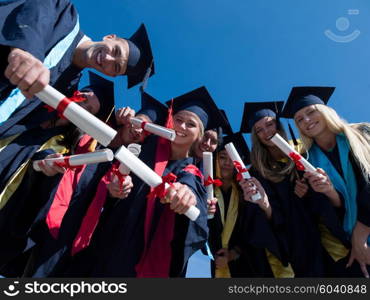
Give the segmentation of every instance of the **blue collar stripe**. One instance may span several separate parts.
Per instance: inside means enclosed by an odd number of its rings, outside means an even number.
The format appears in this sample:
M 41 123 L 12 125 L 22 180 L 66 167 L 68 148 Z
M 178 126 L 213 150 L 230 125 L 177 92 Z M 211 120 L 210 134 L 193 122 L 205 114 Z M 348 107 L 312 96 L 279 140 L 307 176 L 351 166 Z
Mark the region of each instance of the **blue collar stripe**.
M 330 178 L 335 188 L 342 196 L 344 200 L 345 213 L 343 223 L 343 228 L 347 234 L 349 241 L 352 234 L 352 232 L 357 221 L 357 185 L 354 171 L 349 158 L 350 147 L 346 137 L 342 134 L 336 135 L 336 141 L 338 146 L 341 165 L 344 177 L 343 179 L 327 157 L 315 143 L 309 151 L 309 160 L 312 164 L 324 169 Z
M 56 66 L 61 60 L 73 42 L 77 35 L 80 29 L 78 18 L 76 24 L 71 32 L 54 46 L 49 53 L 43 62 L 44 66 L 50 69 Z M 14 88 L 11 92 L 7 99 L 3 100 L 0 104 L 0 125 L 7 120 L 14 111 L 22 104 L 25 99 L 24 95 L 21 92 L 18 88 Z

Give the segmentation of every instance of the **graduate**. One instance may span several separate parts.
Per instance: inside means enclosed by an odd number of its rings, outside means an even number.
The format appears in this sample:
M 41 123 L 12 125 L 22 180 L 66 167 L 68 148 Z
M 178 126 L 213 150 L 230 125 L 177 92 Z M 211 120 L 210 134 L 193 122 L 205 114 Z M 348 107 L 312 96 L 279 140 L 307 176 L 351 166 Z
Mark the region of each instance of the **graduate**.
M 308 186 L 298 173 L 293 162 L 286 157 L 269 139 L 277 133 L 286 138 L 286 135 L 279 119 L 279 113 L 282 109 L 283 101 L 277 102 L 253 102 L 245 103 L 241 131 L 251 134 L 252 144 L 251 159 L 252 165 L 251 174 L 255 177 L 252 181 L 257 186 L 260 193 L 265 195 L 271 205 L 269 209 L 275 233 L 279 241 L 282 257 L 288 260 L 296 277 L 322 277 L 323 273 L 322 252 L 320 241 L 320 236 L 313 218 L 306 207 L 306 203 L 311 197 L 308 192 Z M 248 182 L 242 182 L 245 192 L 249 193 Z
M 117 172 L 118 162 L 108 162 L 85 166 L 81 169 L 66 171 L 61 178 L 56 176 L 52 189 L 46 192 L 42 191 L 40 197 L 48 199 L 33 225 L 30 234 L 32 241 L 36 243 L 24 274 L 27 277 L 72 277 L 89 271 L 85 268 L 92 266 L 83 263 L 90 257 L 84 250 L 90 245 L 91 238 L 99 221 L 101 210 L 109 210 L 114 204 L 116 200 L 126 198 L 132 187 L 131 177 L 127 176 L 111 188 L 115 176 L 120 176 Z M 118 125 L 118 133 L 108 147 L 115 150 L 122 145 L 126 145 L 143 139 L 132 138 L 129 133 L 132 128 L 127 126 Z M 153 100 L 146 92 L 142 97 L 143 109 L 139 111 L 136 117 L 151 121 L 161 121 L 155 118 L 158 114 L 152 111 L 160 108 L 151 104 Z M 91 142 L 91 138 L 84 136 L 80 141 L 80 149 L 76 152 L 83 153 Z M 127 116 L 117 112 L 115 123 L 123 124 Z M 113 100 L 113 84 L 109 99 Z M 167 112 L 166 107 L 162 104 L 163 115 Z M 127 109 L 128 115 L 133 110 Z
M 216 127 L 217 122 L 208 109 L 215 105 L 207 90 L 203 87 L 173 99 L 173 127 L 177 134 L 175 141 L 163 144 L 155 137 L 148 137 L 142 147 L 142 151 L 139 157 L 159 174 L 167 178 L 172 173 L 177 176 L 174 186 L 177 190 L 177 196 L 168 198 L 169 193 L 162 199 L 151 197 L 147 198 L 150 192 L 150 188 L 133 175 L 133 190 L 128 198 L 118 203 L 107 218 L 101 229 L 99 237 L 96 243 L 98 245 L 95 260 L 95 268 L 92 273 L 92 277 L 179 277 L 184 276 L 188 259 L 195 252 L 203 247 L 206 241 L 208 234 L 206 204 L 206 192 L 204 187 L 201 173 L 193 164 L 194 159 L 189 156 L 191 148 L 205 130 Z M 186 216 L 182 215 L 190 205 L 195 203 L 200 210 L 200 214 L 196 221 L 190 221 Z M 165 199 L 172 204 L 165 204 Z M 183 195 L 181 199 L 177 197 Z
M 370 171 L 370 148 L 368 142 L 357 130 L 352 128 L 348 123 L 339 117 L 335 110 L 326 105 L 334 90 L 334 87 L 294 87 L 291 91 L 282 116 L 289 118 L 293 118 L 299 131 L 304 147 L 308 153 L 308 159 L 317 169 L 316 173 L 307 172 L 305 176 L 313 190 L 326 196 L 329 202 L 330 206 L 325 202 L 317 203 L 316 212 L 321 218 L 321 237 L 323 245 L 329 254 L 327 258 L 328 276 L 337 277 L 360 277 L 363 273 L 364 277 L 369 277 L 370 252 L 368 247 L 370 231 L 369 191 Z
M 48 157 L 59 157 L 63 154 L 74 155 L 74 148 L 83 133 L 66 119 L 56 116 L 54 120 L 43 122 L 40 127 L 23 133 L 0 152 L 0 162 L 2 173 L 0 201 L 1 205 L 0 214 L 0 238 L 4 241 L 0 248 L 0 266 L 2 266 L 18 255 L 26 246 L 27 239 L 26 234 L 33 220 L 44 203 L 42 198 L 36 196 L 43 187 L 43 175 L 33 170 L 32 164 L 33 160 L 38 160 Z M 83 101 L 78 103 L 88 111 L 94 114 L 99 118 L 105 120 L 112 111 L 112 105 L 113 94 L 108 92 L 113 89 L 113 83 L 93 73 L 89 73 L 90 85 L 81 89 L 80 97 Z M 51 176 L 64 171 L 62 167 L 50 167 L 44 163 L 40 166 L 46 175 Z M 44 144 L 40 143 L 50 137 Z
M 149 41 L 145 26 L 141 25 L 137 31 L 129 38 L 120 38 L 113 34 L 105 36 L 102 41 L 94 42 L 81 31 L 77 12 L 73 5 L 67 0 L 58 1 L 48 0 L 20 1 L 8 1 L 0 3 L 0 97 L 0 139 L 11 136 L 20 132 L 21 128 L 17 127 L 18 123 L 27 124 L 27 129 L 48 119 L 48 115 L 41 109 L 41 101 L 33 96 L 49 84 L 70 98 L 76 89 L 83 68 L 93 68 L 109 76 L 124 75 L 128 77 L 128 89 L 142 81 L 144 77 L 154 74 L 153 58 Z M 26 96 L 30 101 L 25 101 Z
M 240 214 L 243 206 L 243 194 L 236 179 L 236 172 L 233 162 L 229 157 L 224 147 L 227 143 L 232 142 L 238 150 L 246 163 L 249 163 L 249 150 L 241 133 L 237 133 L 223 137 L 223 142 L 217 149 L 215 161 L 215 178 L 221 181 L 222 185 L 214 187 L 214 191 L 216 200 L 215 211 L 210 206 L 208 213 L 213 213 L 214 217 L 208 220 L 209 232 L 209 242 L 210 248 L 215 258 L 211 263 L 212 277 L 221 278 L 240 277 L 244 277 L 249 273 L 243 271 L 246 269 L 245 260 L 240 258 L 241 253 L 240 242 L 241 237 L 239 228 L 241 220 Z
M 214 152 L 217 148 L 217 147 L 221 145 L 223 141 L 223 134 L 230 135 L 233 133 L 228 119 L 226 114 L 224 110 L 219 110 L 218 117 L 216 118 L 220 120 L 220 125 L 219 127 L 206 130 L 202 138 L 193 148 L 193 155 L 197 160 L 201 161 L 203 157 L 203 152 Z M 201 163 L 198 166 L 202 171 L 203 167 Z

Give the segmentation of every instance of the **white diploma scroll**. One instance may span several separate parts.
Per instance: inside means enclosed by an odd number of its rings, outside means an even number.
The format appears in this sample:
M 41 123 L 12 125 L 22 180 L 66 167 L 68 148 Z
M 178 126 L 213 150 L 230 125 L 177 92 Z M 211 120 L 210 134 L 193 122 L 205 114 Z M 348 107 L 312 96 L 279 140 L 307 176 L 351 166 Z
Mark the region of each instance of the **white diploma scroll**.
M 97 140 L 101 144 L 104 146 L 108 146 L 113 139 L 117 133 L 116 131 L 93 115 L 77 104 L 72 101 L 64 110 L 63 114 L 67 119 L 86 133 Z M 56 109 L 61 101 L 66 97 L 62 94 L 52 87 L 48 85 L 43 90 L 36 94 L 38 98 L 48 105 Z
M 204 178 L 205 182 L 209 177 L 212 179 L 213 179 L 213 157 L 212 152 L 203 152 L 203 160 Z M 206 186 L 207 196 L 208 201 L 209 199 L 214 199 L 214 195 L 213 184 L 210 184 Z M 207 215 L 208 219 L 212 219 L 214 216 L 213 214 L 209 214 Z
M 162 183 L 162 178 L 157 174 L 143 162 L 125 147 L 121 146 L 115 154 L 115 158 L 125 165 L 133 172 L 142 180 L 147 184 L 153 188 L 156 187 Z M 199 215 L 200 212 L 198 208 L 192 205 L 185 214 L 190 220 L 195 221 Z M 165 189 L 169 187 L 166 183 Z
M 174 141 L 176 137 L 176 133 L 174 130 L 158 125 L 151 123 L 146 122 L 144 126 L 144 130 L 151 133 L 164 138 L 171 141 Z M 142 125 L 144 121 L 138 118 L 131 118 L 130 121 L 133 125 L 140 128 Z
M 127 149 L 137 157 L 138 157 L 141 151 L 141 145 L 133 143 L 127 146 Z M 119 168 L 120 173 L 123 175 L 128 175 L 130 172 L 130 168 L 125 165 L 125 164 L 121 162 Z
M 41 171 L 39 164 L 42 160 L 43 161 L 50 166 L 52 166 L 56 163 L 61 163 L 65 162 L 67 165 L 74 166 L 81 166 L 87 164 L 91 164 L 103 162 L 112 161 L 114 157 L 113 152 L 109 149 L 104 149 L 102 150 L 98 150 L 94 152 L 90 152 L 88 153 L 54 158 L 48 158 L 41 160 L 37 160 L 33 162 L 33 168 L 37 171 Z
M 242 169 L 246 169 L 245 165 L 235 147 L 232 142 L 229 143 L 224 146 L 229 156 L 233 162 L 238 162 L 242 168 Z M 262 198 L 259 192 L 257 190 L 257 193 L 252 196 L 252 200 L 255 201 L 256 201 Z M 241 174 L 244 179 L 250 179 L 251 177 L 248 171 L 245 171 L 241 173 Z
M 297 161 L 304 167 L 303 171 L 308 172 L 316 172 L 316 168 L 313 166 L 295 150 L 290 144 L 277 133 L 270 140 L 283 152 L 291 159 L 295 162 L 297 163 Z

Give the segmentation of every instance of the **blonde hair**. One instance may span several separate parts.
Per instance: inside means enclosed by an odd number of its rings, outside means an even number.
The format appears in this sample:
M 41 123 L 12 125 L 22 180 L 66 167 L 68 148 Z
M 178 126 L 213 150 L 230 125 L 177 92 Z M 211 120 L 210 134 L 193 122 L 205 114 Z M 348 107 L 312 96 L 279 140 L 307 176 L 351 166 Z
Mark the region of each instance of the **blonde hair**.
M 370 123 L 366 122 L 362 122 L 360 123 L 356 123 L 348 124 L 353 128 L 354 128 L 359 131 L 362 136 L 366 139 L 369 144 L 370 144 Z
M 174 116 L 173 117 L 178 113 L 182 111 L 185 111 L 191 113 L 193 117 L 194 117 L 197 122 L 199 126 L 199 133 L 198 137 L 195 142 L 194 141 L 190 148 L 189 153 L 190 156 L 194 156 L 195 152 L 195 149 L 194 149 L 197 144 L 202 138 L 204 135 L 205 129 L 203 124 L 198 115 L 193 112 L 185 110 L 181 110 L 172 115 Z
M 283 166 L 279 165 L 269 152 L 268 148 L 260 141 L 257 135 L 254 127 L 253 126 L 251 135 L 252 139 L 251 162 L 254 168 L 265 178 L 273 182 L 281 182 L 285 177 L 289 175 L 291 181 L 297 178 L 297 173 L 295 170 L 295 164 L 289 159 L 286 165 Z M 287 141 L 287 137 L 285 131 L 283 130 L 280 121 L 276 120 L 277 133 L 278 133 Z
M 360 168 L 362 172 L 367 183 L 370 183 L 370 150 L 369 141 L 361 134 L 359 130 L 350 125 L 344 120 L 339 117 L 335 110 L 325 105 L 321 104 L 315 104 L 314 106 L 317 111 L 321 113 L 325 120 L 328 128 L 332 133 L 336 134 L 343 133 L 346 137 L 349 143 L 352 154 L 357 164 Z M 296 121 L 296 125 L 300 133 L 304 149 L 307 151 L 310 149 L 314 141 L 313 139 L 303 134 L 300 129 Z

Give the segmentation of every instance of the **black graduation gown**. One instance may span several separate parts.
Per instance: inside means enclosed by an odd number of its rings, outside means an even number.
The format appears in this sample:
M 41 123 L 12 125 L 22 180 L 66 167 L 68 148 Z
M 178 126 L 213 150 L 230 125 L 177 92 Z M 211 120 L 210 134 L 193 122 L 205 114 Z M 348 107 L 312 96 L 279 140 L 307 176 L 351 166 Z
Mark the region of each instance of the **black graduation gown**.
M 272 215 L 270 220 L 268 220 L 265 213 L 257 204 L 251 202 L 241 201 L 241 207 L 240 220 L 237 228 L 238 232 L 235 233 L 242 251 L 240 259 L 244 267 L 243 273 L 244 277 L 274 277 L 271 267 L 266 254 L 266 250 L 273 254 L 284 266 L 288 266 L 288 250 L 286 238 L 284 234 L 284 220 L 281 210 L 280 203 L 271 198 L 270 203 L 272 210 Z M 255 176 L 256 172 L 252 169 L 250 169 L 251 176 Z
M 64 272 L 73 261 L 74 257 L 71 256 L 71 250 L 73 242 L 79 230 L 82 221 L 92 200 L 94 199 L 98 184 L 103 176 L 104 176 L 111 166 L 111 162 L 105 163 L 87 165 L 73 193 L 71 200 L 60 227 L 58 239 L 54 239 L 51 235 L 45 221 L 47 215 L 50 208 L 59 184 L 60 176 L 55 176 L 49 180 L 53 181 L 46 186 L 51 186 L 51 190 L 47 188 L 43 189 L 38 196 L 48 199 L 46 205 L 42 208 L 32 226 L 29 234 L 31 241 L 35 242 L 36 244 L 33 250 L 24 275 L 27 277 L 54 277 L 63 276 Z
M 42 207 L 45 205 L 45 199 L 37 196 L 45 187 L 45 176 L 43 173 L 34 171 L 32 167 L 28 168 L 24 177 L 21 183 L 17 189 L 0 212 L 0 239 L 2 242 L 0 248 L 0 274 L 4 274 L 8 273 L 8 269 L 15 269 L 12 265 L 14 260 L 21 254 L 27 245 L 27 234 L 32 223 Z M 41 159 L 48 154 L 52 153 L 53 151 L 46 150 L 38 153 L 32 159 Z M 23 271 L 22 269 L 19 273 L 12 273 L 12 277 L 22 275 Z
M 218 205 L 216 211 L 213 218 L 208 220 L 209 234 L 209 238 L 208 240 L 211 251 L 216 256 L 216 252 L 222 248 L 222 242 L 221 235 L 223 230 L 223 226 L 221 218 L 221 213 Z M 247 273 L 244 272 L 244 267 L 243 262 L 241 257 L 236 260 L 228 263 L 230 274 L 232 278 L 237 277 L 246 277 Z M 239 234 L 238 226 L 240 226 L 240 212 L 241 210 L 239 206 L 237 219 L 235 223 L 234 229 L 229 241 L 229 249 L 231 249 L 235 246 L 239 247 L 238 234 L 235 233 L 238 232 Z M 231 193 L 231 187 L 226 193 L 221 190 L 223 194 L 225 202 L 225 211 L 227 216 L 227 209 L 229 204 Z M 214 261 L 211 261 L 211 269 L 212 277 L 215 277 L 215 265 Z
M 18 169 L 21 165 L 29 159 L 39 150 L 41 146 L 51 138 L 57 135 L 65 133 L 68 127 L 64 126 L 59 126 L 54 128 L 46 129 L 39 127 L 33 129 L 23 133 L 20 135 L 3 149 L 0 153 L 0 191 L 2 191 L 8 182 L 11 177 Z
M 291 265 L 296 277 L 322 277 L 324 273 L 323 258 L 323 250 L 321 245 L 320 236 L 316 222 L 313 216 L 309 210 L 307 202 L 311 201 L 312 197 L 316 194 L 311 192 L 301 199 L 294 192 L 295 182 L 291 182 L 287 176 L 282 182 L 275 183 L 255 174 L 257 179 L 260 181 L 266 192 L 270 201 L 279 203 L 280 211 L 283 217 L 284 226 L 284 234 L 286 238 L 288 259 Z
M 146 208 L 146 198 L 150 188 L 132 173 L 134 187 L 128 198 L 118 201 L 101 221 L 94 235 L 91 245 L 90 262 L 79 265 L 89 265 L 94 266 L 89 276 L 96 277 L 136 277 L 135 267 L 139 261 L 143 252 L 144 244 L 144 224 Z M 177 181 L 187 185 L 197 197 L 197 206 L 200 210 L 200 214 L 195 222 L 191 222 L 186 216 L 176 214 L 175 221 L 175 234 L 172 243 L 172 257 L 170 269 L 170 277 L 176 277 L 183 276 L 186 263 L 192 254 L 203 247 L 207 239 L 208 233 L 207 221 L 206 192 L 199 177 L 181 170 L 192 162 L 192 158 L 169 162 L 164 172 L 164 176 L 170 172 L 177 174 Z M 156 144 L 156 137 L 149 136 L 146 140 L 139 158 L 153 169 L 154 163 Z M 157 200 L 154 213 L 149 240 L 152 238 L 162 212 L 165 206 Z M 82 272 L 71 274 L 74 276 L 87 276 Z
M 4 76 L 4 72 L 7 65 L 7 54 L 9 51 L 9 47 L 17 47 L 29 52 L 42 61 L 56 44 L 72 31 L 78 19 L 78 15 L 73 5 L 67 0 L 38 0 L 28 1 L 20 0 L 18 1 L 10 1 L 0 2 L 0 100 L 1 101 L 7 98 L 12 89 L 15 88 Z M 38 125 L 43 121 L 53 118 L 54 114 L 48 114 L 45 109 L 38 110 L 35 116 L 27 116 L 41 105 L 41 101 L 35 97 L 33 99 L 24 101 L 0 127 L 0 139 L 25 131 Z M 74 50 L 83 36 L 82 30 L 77 35 L 57 65 L 50 69 L 50 84 L 67 96 L 71 96 L 74 90 L 76 90 L 81 74 L 81 70 L 71 64 Z M 23 120 L 23 124 L 19 123 Z

